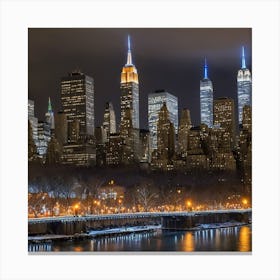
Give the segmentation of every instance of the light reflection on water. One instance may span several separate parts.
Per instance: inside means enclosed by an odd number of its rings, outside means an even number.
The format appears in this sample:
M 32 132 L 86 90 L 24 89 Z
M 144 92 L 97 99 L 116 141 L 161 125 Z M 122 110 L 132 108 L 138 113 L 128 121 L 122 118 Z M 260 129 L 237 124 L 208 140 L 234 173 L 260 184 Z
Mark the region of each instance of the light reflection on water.
M 78 252 L 109 251 L 107 252 L 130 251 L 182 251 L 187 252 L 198 251 L 202 251 L 206 252 L 211 251 L 231 251 L 250 252 L 252 249 L 251 241 L 252 237 L 251 226 L 243 226 L 239 227 L 234 227 L 215 229 L 208 229 L 196 231 L 162 231 L 160 230 L 155 232 L 132 234 L 92 239 L 82 240 L 57 241 L 35 244 L 29 243 L 28 248 L 29 252 L 60 252 L 58 251 Z

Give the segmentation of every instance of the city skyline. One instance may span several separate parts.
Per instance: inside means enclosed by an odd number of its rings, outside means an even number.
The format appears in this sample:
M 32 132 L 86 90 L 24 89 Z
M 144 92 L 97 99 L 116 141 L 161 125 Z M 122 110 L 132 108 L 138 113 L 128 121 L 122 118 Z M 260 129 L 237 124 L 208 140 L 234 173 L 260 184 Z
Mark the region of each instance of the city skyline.
M 214 91 L 214 99 L 221 97 L 231 97 L 237 105 L 237 86 L 236 75 L 242 64 L 241 55 L 241 47 L 245 45 L 246 61 L 247 68 L 251 70 L 251 29 L 218 29 L 57 29 L 53 30 L 47 29 L 29 29 L 29 98 L 35 101 L 35 114 L 39 120 L 43 119 L 47 105 L 44 100 L 51 98 L 55 113 L 61 110 L 59 85 L 61 77 L 74 70 L 75 67 L 66 65 L 76 63 L 84 74 L 91 76 L 94 80 L 95 88 L 95 126 L 101 126 L 106 102 L 112 102 L 116 112 L 116 123 L 120 125 L 120 77 L 121 67 L 125 64 L 128 48 L 126 41 L 128 33 L 131 38 L 132 62 L 137 68 L 139 76 L 140 122 L 140 128 L 148 128 L 148 95 L 158 89 L 163 89 L 178 97 L 178 113 L 180 118 L 182 109 L 186 108 L 190 110 L 192 121 L 194 125 L 200 124 L 200 109 L 199 82 L 203 77 L 203 68 L 204 60 L 206 56 L 209 69 L 209 75 L 213 83 Z M 57 42 L 71 32 L 77 40 L 85 40 L 88 34 L 96 35 L 95 38 L 99 38 L 99 47 L 108 41 L 106 34 L 113 34 L 117 41 L 106 45 L 106 50 L 96 47 L 88 53 L 87 48 L 83 45 L 80 50 L 84 48 L 85 52 L 71 50 L 70 46 L 63 55 L 63 46 L 58 47 L 55 43 L 51 49 L 51 59 L 45 62 L 46 56 L 42 54 L 48 49 L 52 41 Z M 40 90 L 36 91 L 39 86 L 36 81 L 36 76 L 41 75 L 51 64 L 54 57 L 58 57 L 56 70 L 44 75 L 44 80 L 50 80 L 45 84 L 40 82 Z M 220 45 L 216 45 L 209 41 L 209 49 L 202 44 L 194 52 L 192 48 L 204 39 L 205 33 L 208 37 L 220 37 Z M 92 62 L 91 70 L 98 69 L 95 73 L 87 70 L 91 57 L 95 57 L 97 52 L 101 50 L 107 54 L 104 61 L 100 63 L 100 59 Z M 41 41 L 40 36 L 49 33 L 49 44 L 44 42 L 44 48 L 35 49 Z M 192 37 L 192 44 L 185 49 L 186 39 L 181 34 L 199 34 Z M 155 51 L 163 41 L 163 32 L 167 33 L 166 37 L 174 40 L 165 40 L 166 44 Z M 141 37 L 150 39 L 150 51 L 145 40 L 138 42 Z M 58 61 L 65 59 L 69 62 L 62 66 L 58 65 Z M 64 58 L 68 52 L 72 52 L 73 60 Z M 64 73 L 59 76 L 55 74 L 61 68 Z M 101 76 L 105 69 L 109 70 L 106 76 Z M 45 67 L 39 68 L 38 61 L 42 65 L 43 60 Z M 231 33 L 232 36 L 224 36 L 224 32 Z M 88 54 L 88 61 L 85 60 L 85 53 Z M 168 49 L 172 44 L 174 51 Z M 117 44 L 117 52 L 113 46 Z M 121 65 L 117 65 L 116 61 L 120 61 Z M 150 35 L 160 33 L 154 37 Z M 221 47 L 228 44 L 228 48 Z M 146 65 L 152 66 L 147 69 Z M 165 63 L 167 67 L 162 67 Z M 54 36 L 60 34 L 60 37 Z M 146 36 L 142 37 L 145 32 Z M 174 61 L 170 61 L 174 57 Z

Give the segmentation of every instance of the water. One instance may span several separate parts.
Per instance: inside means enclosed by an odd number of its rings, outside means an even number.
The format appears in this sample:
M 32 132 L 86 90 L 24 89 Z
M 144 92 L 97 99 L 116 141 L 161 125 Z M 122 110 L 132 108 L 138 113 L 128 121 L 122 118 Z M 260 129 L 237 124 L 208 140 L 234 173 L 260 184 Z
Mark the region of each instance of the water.
M 207 252 L 212 251 L 229 251 L 250 252 L 252 249 L 252 239 L 251 226 L 242 226 L 240 227 L 230 227 L 226 228 L 201 230 L 192 232 L 190 231 L 175 231 L 159 230 L 155 232 L 131 234 L 127 235 L 107 237 L 101 237 L 93 239 L 81 240 L 44 242 L 39 244 L 29 244 L 28 247 L 29 252 L 59 252 L 63 251 L 74 252 L 89 252 L 112 251 L 116 252 L 121 251 L 174 251 L 186 252 L 201 251 Z

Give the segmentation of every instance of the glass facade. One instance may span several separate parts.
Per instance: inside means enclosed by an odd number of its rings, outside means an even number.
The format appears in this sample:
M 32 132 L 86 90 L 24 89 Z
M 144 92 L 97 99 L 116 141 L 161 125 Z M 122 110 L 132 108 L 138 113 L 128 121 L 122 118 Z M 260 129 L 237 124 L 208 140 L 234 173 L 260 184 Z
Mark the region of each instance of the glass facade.
M 213 86 L 211 81 L 208 77 L 208 66 L 205 58 L 204 71 L 204 77 L 200 82 L 200 108 L 201 124 L 206 124 L 210 129 L 213 125 Z
M 175 129 L 175 133 L 177 134 L 178 128 L 178 101 L 177 97 L 169 93 L 164 90 L 160 90 L 153 93 L 149 94 L 148 99 L 148 124 L 150 133 L 151 143 L 151 149 L 153 150 L 157 148 L 157 125 L 159 117 L 159 112 L 165 102 L 168 110 L 169 112 L 169 118 Z
M 242 124 L 242 119 L 243 109 L 245 105 L 247 105 L 251 106 L 251 95 L 252 85 L 251 74 L 249 70 L 247 69 L 240 69 L 238 72 L 237 78 L 238 102 L 238 120 L 239 124 Z
M 213 127 L 213 86 L 211 80 L 207 79 L 203 79 L 200 83 L 200 110 L 201 120 L 201 124 L 205 124 L 209 127 Z

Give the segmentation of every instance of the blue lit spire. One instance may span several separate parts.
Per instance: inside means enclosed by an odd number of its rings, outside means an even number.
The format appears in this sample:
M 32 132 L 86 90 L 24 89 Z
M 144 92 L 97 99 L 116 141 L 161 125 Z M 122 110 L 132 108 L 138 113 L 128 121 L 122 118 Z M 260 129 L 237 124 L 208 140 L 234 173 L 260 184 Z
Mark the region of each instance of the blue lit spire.
M 246 69 L 246 64 L 245 53 L 244 46 L 242 46 L 242 67 L 240 68 L 245 69 Z
M 131 48 L 130 37 L 128 34 L 128 43 L 127 41 L 128 45 L 128 48 L 127 61 L 126 65 L 132 65 L 133 64 L 132 61 Z
M 208 67 L 206 58 L 205 56 L 204 67 L 204 79 L 208 79 Z

